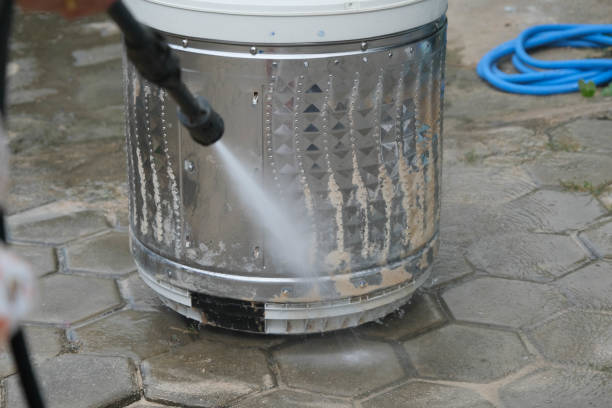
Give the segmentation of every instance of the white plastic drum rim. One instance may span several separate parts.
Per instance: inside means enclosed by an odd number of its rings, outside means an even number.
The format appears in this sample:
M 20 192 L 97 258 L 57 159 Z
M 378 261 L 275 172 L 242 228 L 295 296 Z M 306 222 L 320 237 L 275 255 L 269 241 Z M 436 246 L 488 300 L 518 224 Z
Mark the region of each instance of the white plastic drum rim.
M 190 0 L 124 0 L 140 21 L 158 30 L 180 36 L 216 41 L 245 44 L 302 44 L 350 41 L 381 37 L 406 31 L 432 23 L 444 15 L 448 5 L 448 0 L 365 0 L 359 1 L 323 0 L 232 0 L 220 1 Z

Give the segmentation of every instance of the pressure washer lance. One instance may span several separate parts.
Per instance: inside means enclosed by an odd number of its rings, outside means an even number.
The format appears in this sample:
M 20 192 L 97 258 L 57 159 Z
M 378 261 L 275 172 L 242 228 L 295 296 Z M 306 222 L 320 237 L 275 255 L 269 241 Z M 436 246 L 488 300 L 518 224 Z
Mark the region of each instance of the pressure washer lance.
M 224 121 L 212 108 L 206 99 L 200 96 L 195 98 L 181 79 L 181 72 L 178 59 L 172 51 L 162 35 L 143 25 L 137 21 L 121 0 L 118 0 L 110 6 L 107 12 L 123 32 L 125 45 L 128 57 L 143 77 L 154 84 L 163 88 L 172 96 L 179 106 L 178 118 L 189 131 L 191 136 L 196 142 L 205 146 L 213 144 L 222 137 L 224 130 Z

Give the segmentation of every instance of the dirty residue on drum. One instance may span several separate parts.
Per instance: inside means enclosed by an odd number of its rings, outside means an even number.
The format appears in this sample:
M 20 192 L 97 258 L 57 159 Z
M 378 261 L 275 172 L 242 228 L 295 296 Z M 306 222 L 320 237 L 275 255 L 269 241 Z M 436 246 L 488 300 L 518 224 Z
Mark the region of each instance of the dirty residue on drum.
M 349 132 L 352 154 L 352 164 L 353 168 L 352 183 L 355 186 L 354 197 L 360 208 L 360 219 L 364 222 L 360 231 L 362 234 L 362 245 L 361 254 L 362 258 L 366 259 L 370 256 L 372 251 L 370 243 L 368 207 L 368 192 L 364 181 L 361 175 L 357 157 L 357 151 L 356 144 L 354 110 L 355 112 L 355 102 L 358 98 L 359 76 L 358 72 L 354 80 L 354 85 L 351 92 L 348 114 L 349 124 Z
M 167 130 L 169 125 L 166 119 L 166 91 L 160 89 L 159 93 L 159 97 L 161 113 L 162 139 L 162 150 L 167 164 L 166 167 L 168 180 L 170 181 L 171 205 L 173 217 L 167 217 L 169 225 L 165 228 L 172 233 L 167 238 L 171 240 L 168 244 L 170 247 L 174 242 L 175 256 L 180 257 L 182 246 L 181 218 L 180 209 L 180 196 L 177 179 L 174 173 L 174 167 L 173 159 L 169 151 Z
M 149 108 L 151 93 L 151 86 L 147 83 L 145 83 L 144 87 L 145 99 L 144 97 L 145 111 L 145 117 L 147 132 L 146 138 L 149 151 L 149 164 L 151 168 L 151 178 L 153 190 L 153 196 L 155 207 L 155 221 L 153 225 L 153 230 L 155 237 L 158 242 L 162 242 L 164 236 L 163 217 L 160 188 L 156 165 L 153 155 L 153 150 L 151 136 L 149 132 L 150 128 L 149 120 L 150 116 Z

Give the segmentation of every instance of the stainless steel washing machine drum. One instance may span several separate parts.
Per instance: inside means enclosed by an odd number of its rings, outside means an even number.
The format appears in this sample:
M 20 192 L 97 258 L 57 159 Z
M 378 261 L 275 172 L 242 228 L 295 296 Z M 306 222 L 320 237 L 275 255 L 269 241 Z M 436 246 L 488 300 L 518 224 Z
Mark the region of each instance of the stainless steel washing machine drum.
M 176 105 L 166 93 L 142 79 L 128 62 L 125 66 L 131 243 L 140 274 L 171 308 L 201 322 L 232 329 L 261 333 L 292 334 L 328 331 L 355 326 L 382 317 L 407 302 L 414 291 L 427 279 L 437 251 L 439 226 L 446 19 L 446 0 L 399 1 L 383 0 L 348 2 L 336 0 L 215 2 L 194 0 L 171 1 L 164 4 L 150 0 L 129 0 L 128 5 L 143 22 L 164 33 L 180 58 L 186 83 L 195 93 L 205 96 L 225 120 L 226 132 L 222 141 L 276 205 L 287 210 L 297 225 L 308 225 L 310 271 L 305 274 L 280 261 L 267 231 L 242 195 L 218 149 L 195 144 L 177 120 Z

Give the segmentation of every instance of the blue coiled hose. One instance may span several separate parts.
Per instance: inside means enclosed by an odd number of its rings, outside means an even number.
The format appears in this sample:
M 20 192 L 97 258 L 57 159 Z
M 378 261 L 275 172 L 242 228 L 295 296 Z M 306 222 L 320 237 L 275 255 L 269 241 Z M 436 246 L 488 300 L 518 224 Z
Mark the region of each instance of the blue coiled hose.
M 592 81 L 597 85 L 604 85 L 612 80 L 612 59 L 591 59 L 552 61 L 539 60 L 529 55 L 526 50 L 542 47 L 557 47 L 600 48 L 612 46 L 612 25 L 608 24 L 597 25 L 585 24 L 563 24 L 559 25 L 539 25 L 524 30 L 517 38 L 500 45 L 488 52 L 480 61 L 477 67 L 477 72 L 479 76 L 500 90 L 512 93 L 535 95 L 549 95 L 579 91 L 578 80 Z M 497 64 L 500 59 L 512 54 L 512 61 L 518 73 L 513 74 L 505 73 L 498 68 Z

